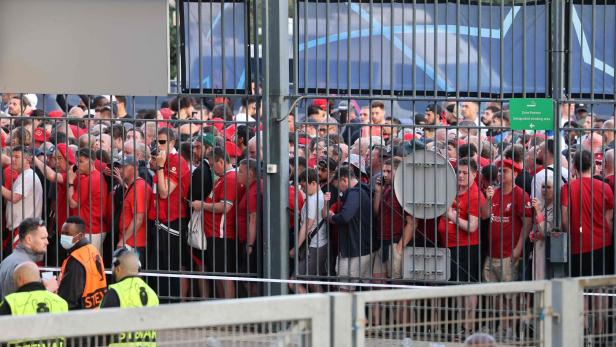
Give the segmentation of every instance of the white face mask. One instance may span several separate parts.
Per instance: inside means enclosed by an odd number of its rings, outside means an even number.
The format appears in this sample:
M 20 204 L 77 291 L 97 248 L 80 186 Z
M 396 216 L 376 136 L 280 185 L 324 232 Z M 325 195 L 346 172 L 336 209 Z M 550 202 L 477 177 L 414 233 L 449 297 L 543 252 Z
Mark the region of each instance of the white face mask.
M 73 236 L 65 235 L 66 234 L 61 234 L 60 237 L 60 243 L 62 247 L 66 250 L 68 250 L 72 248 L 75 244 L 76 243 L 72 242 L 73 238 Z

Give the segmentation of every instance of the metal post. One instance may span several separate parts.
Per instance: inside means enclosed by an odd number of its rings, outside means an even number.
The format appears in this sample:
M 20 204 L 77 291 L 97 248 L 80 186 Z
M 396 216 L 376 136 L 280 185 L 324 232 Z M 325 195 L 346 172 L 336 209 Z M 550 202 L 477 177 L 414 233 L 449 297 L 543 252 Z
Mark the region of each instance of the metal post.
M 552 289 L 551 294 L 554 307 L 554 312 L 557 318 L 552 325 L 552 346 L 583 346 L 584 322 L 584 315 L 583 290 L 578 279 L 558 279 L 551 282 Z M 551 319 L 547 317 L 544 319 Z
M 289 94 L 288 1 L 263 1 L 263 41 L 264 63 L 263 108 L 266 113 L 264 118 L 263 147 L 264 162 L 263 169 L 265 169 L 263 202 L 264 210 L 264 238 L 266 243 L 264 249 L 264 269 L 266 278 L 277 279 L 285 279 L 289 276 L 288 267 L 288 219 L 287 212 L 289 171 L 288 154 L 288 130 L 287 115 L 288 111 L 287 98 Z M 268 284 L 265 289 L 266 295 L 277 295 L 286 294 L 288 287 L 283 283 Z
M 554 177 L 561 177 L 561 161 L 560 154 L 561 150 L 560 141 L 560 127 L 561 111 L 560 104 L 565 100 L 564 95 L 564 70 L 565 58 L 564 37 L 565 33 L 564 12 L 565 1 L 552 1 L 551 7 L 552 17 L 551 38 L 551 71 L 552 97 L 555 102 L 554 133 L 555 146 L 554 165 Z M 548 271 L 545 272 L 550 278 L 559 277 L 564 277 L 565 263 L 556 263 L 548 262 Z M 561 208 L 554 208 L 553 224 L 555 233 L 562 231 L 561 220 Z M 560 189 L 554 189 L 554 202 L 555 206 L 560 206 Z

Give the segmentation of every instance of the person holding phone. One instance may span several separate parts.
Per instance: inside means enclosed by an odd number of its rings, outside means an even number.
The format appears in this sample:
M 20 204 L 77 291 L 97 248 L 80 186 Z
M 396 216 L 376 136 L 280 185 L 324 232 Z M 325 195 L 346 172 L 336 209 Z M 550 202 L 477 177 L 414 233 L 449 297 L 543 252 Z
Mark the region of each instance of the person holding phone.
M 155 160 L 154 193 L 148 214 L 148 218 L 154 226 L 157 236 L 156 242 L 153 246 L 152 258 L 150 264 L 159 270 L 179 271 L 189 266 L 190 262 L 189 248 L 187 242 L 188 221 L 189 215 L 186 201 L 189 193 L 191 174 L 188 164 L 180 155 L 176 149 L 176 134 L 173 128 L 160 128 L 157 134 L 157 150 Z M 181 288 L 179 279 L 160 278 L 158 290 L 161 297 L 169 297 L 175 302 L 188 287 Z M 182 281 L 182 285 L 188 285 L 188 281 Z

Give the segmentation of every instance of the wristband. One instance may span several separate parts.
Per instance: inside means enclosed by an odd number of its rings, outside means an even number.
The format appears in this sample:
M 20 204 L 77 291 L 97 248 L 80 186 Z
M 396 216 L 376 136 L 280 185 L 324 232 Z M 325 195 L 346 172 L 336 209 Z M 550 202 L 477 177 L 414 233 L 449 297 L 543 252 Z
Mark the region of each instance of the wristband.
M 157 167 L 157 170 L 164 170 L 164 167 Z

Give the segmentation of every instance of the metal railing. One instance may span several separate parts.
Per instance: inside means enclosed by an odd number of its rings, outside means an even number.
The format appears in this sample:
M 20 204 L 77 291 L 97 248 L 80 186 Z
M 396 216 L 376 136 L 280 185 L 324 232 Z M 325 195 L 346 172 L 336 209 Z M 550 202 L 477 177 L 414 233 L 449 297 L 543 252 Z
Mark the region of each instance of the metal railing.
M 330 344 L 330 297 L 326 295 L 316 295 L 279 297 L 268 299 L 252 299 L 168 305 L 145 309 L 114 309 L 85 312 L 71 312 L 61 316 L 51 315 L 42 315 L 34 317 L 15 317 L 3 320 L 3 328 L 0 334 L 0 341 L 27 340 L 35 341 L 56 337 L 66 338 L 68 343 L 75 346 L 105 346 L 116 339 L 118 334 L 134 331 L 155 331 L 157 345 L 168 346 L 194 346 L 198 345 L 221 346 L 325 346 Z

